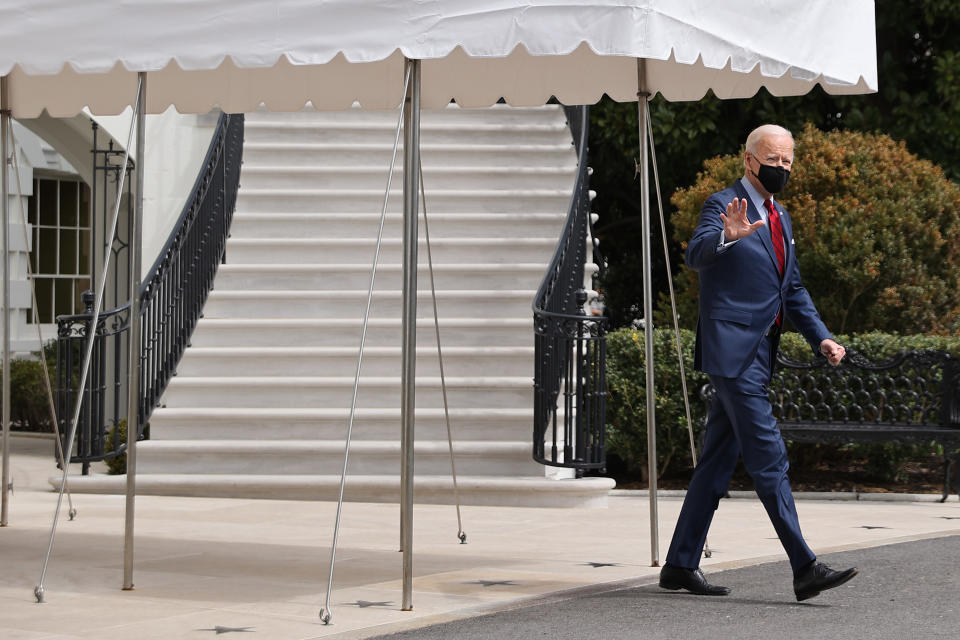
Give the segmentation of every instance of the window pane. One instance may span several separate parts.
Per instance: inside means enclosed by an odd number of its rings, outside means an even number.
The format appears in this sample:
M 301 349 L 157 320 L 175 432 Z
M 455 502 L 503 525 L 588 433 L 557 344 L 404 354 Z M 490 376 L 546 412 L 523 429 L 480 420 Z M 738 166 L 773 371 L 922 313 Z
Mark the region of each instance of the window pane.
M 42 274 L 55 274 L 57 266 L 57 232 L 55 228 L 52 229 L 40 228 L 39 233 L 39 263 L 37 273 Z
M 79 274 L 89 274 L 91 270 L 90 267 L 90 231 L 80 231 L 79 238 Z
M 77 191 L 78 183 L 69 181 L 62 181 L 59 183 L 60 199 L 60 225 L 67 227 L 77 226 L 78 222 L 77 209 L 79 201 Z
M 49 278 L 36 278 L 35 284 L 37 299 L 37 306 L 40 323 L 52 323 L 52 311 L 53 307 L 52 300 L 52 294 L 53 280 Z
M 33 273 L 39 273 L 39 268 L 38 257 L 40 252 L 39 249 L 39 243 L 40 231 L 38 227 L 33 227 L 32 233 L 31 262 L 31 266 L 33 270 Z
M 73 279 L 62 278 L 55 280 L 55 304 L 54 317 L 61 315 L 67 315 L 72 314 L 74 310 L 73 303 Z
M 90 188 L 84 183 L 78 183 L 80 191 L 79 218 L 79 226 L 86 228 L 90 228 Z
M 39 180 L 34 179 L 33 184 L 33 195 L 29 196 L 28 203 L 28 222 L 34 226 L 36 223 L 37 215 L 38 197 L 37 197 L 39 186 Z
M 65 229 L 60 232 L 60 261 L 59 274 L 77 274 L 77 253 L 78 231 L 70 229 Z
M 39 224 L 47 226 L 56 226 L 57 222 L 57 181 L 53 180 L 39 180 L 39 188 L 37 192 L 39 201 Z

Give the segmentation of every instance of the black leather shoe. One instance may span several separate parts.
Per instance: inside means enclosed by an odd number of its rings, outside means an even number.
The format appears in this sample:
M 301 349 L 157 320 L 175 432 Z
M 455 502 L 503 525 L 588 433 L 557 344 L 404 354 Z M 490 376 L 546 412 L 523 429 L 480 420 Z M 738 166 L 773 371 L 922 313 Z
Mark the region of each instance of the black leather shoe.
M 724 596 L 730 593 L 730 588 L 709 584 L 700 569 L 688 569 L 665 564 L 661 570 L 659 580 L 659 587 L 671 590 L 685 589 L 691 593 L 698 595 Z
M 822 563 L 814 561 L 812 565 L 795 578 L 793 583 L 796 597 L 799 602 L 819 595 L 822 591 L 842 585 L 858 574 L 857 568 L 851 568 L 844 571 L 834 571 Z

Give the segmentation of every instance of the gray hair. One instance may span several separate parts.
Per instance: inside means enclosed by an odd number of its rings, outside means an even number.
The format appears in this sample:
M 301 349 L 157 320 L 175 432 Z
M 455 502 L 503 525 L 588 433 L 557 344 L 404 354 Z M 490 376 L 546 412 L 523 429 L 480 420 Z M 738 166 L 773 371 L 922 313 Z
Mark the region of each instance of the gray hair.
M 769 136 L 786 136 L 793 140 L 792 133 L 787 129 L 781 126 L 773 124 L 764 124 L 753 130 L 748 136 L 746 142 L 746 151 L 752 154 L 755 153 L 757 145 L 762 138 Z

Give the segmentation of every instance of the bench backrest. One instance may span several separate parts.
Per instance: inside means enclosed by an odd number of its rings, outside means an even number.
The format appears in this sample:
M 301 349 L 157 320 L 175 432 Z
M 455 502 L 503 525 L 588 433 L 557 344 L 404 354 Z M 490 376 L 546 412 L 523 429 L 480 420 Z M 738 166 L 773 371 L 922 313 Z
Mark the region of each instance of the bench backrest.
M 931 425 L 960 427 L 960 381 L 958 361 L 945 352 L 928 350 L 902 352 L 884 361 L 872 362 L 854 350 L 848 350 L 847 356 L 839 366 L 831 367 L 822 356 L 807 362 L 796 361 L 780 353 L 772 380 L 768 388 L 775 418 L 782 424 L 859 423 L 927 426 Z

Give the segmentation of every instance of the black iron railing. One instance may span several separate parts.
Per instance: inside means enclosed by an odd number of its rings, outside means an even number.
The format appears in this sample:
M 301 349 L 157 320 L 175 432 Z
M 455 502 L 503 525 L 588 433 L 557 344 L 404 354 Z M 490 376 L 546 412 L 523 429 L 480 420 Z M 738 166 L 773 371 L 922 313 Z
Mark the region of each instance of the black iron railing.
M 137 433 L 142 437 L 144 428 L 175 370 L 200 317 L 219 265 L 223 260 L 236 200 L 242 156 L 244 121 L 242 114 L 221 114 L 205 160 L 174 230 L 141 285 L 140 384 Z M 70 462 L 82 462 L 86 473 L 89 462 L 115 457 L 126 449 L 120 426 L 126 415 L 126 346 L 129 339 L 129 304 L 102 313 L 96 328 L 93 355 L 76 434 L 76 448 Z M 75 405 L 84 344 L 91 330 L 93 294 L 84 297 L 87 308 L 83 314 L 58 317 L 57 407 L 60 437 L 65 440 Z
M 767 389 L 774 417 L 785 440 L 841 446 L 851 443 L 937 444 L 943 452 L 944 486 L 941 502 L 946 500 L 952 489 L 960 492 L 960 481 L 951 481 L 953 471 L 960 462 L 960 362 L 948 352 L 929 350 L 904 351 L 882 361 L 873 362 L 851 348 L 839 366 L 830 366 L 822 355 L 808 361 L 794 360 L 782 352 L 778 353 L 776 367 Z M 700 392 L 708 411 L 716 390 L 708 383 Z
M 605 350 L 606 318 L 587 314 L 583 307 L 589 298 L 584 276 L 588 257 L 588 245 L 592 240 L 587 150 L 589 113 L 587 107 L 565 107 L 578 156 L 578 174 L 565 225 L 555 253 L 533 303 L 535 347 L 533 458 L 542 464 L 579 469 L 602 469 L 605 465 L 604 433 L 606 404 L 606 385 Z
M 851 348 L 842 363 L 834 368 L 823 358 L 818 357 L 808 362 L 794 360 L 779 352 L 774 375 L 768 387 L 774 416 L 783 428 L 798 431 L 798 440 L 805 428 L 816 433 L 818 426 L 828 425 L 840 443 L 848 439 L 845 429 L 860 430 L 863 425 L 875 425 L 876 441 L 897 441 L 894 436 L 903 435 L 909 441 L 911 430 L 916 429 L 928 437 L 924 427 L 947 427 L 960 439 L 960 368 L 956 359 L 946 352 L 931 350 L 903 351 L 883 361 L 873 362 Z M 815 435 L 816 441 L 829 440 L 828 433 L 819 433 Z

